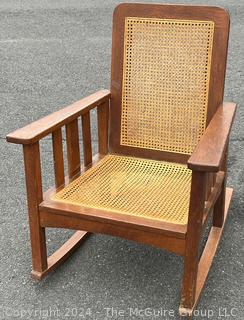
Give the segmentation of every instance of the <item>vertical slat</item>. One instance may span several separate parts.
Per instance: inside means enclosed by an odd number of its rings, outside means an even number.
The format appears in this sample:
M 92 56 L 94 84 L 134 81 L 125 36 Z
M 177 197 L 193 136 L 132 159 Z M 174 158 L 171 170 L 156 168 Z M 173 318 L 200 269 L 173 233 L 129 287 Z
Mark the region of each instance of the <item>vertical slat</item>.
M 53 152 L 54 166 L 55 180 L 55 184 L 57 188 L 64 184 L 64 166 L 63 153 L 62 136 L 62 132 L 60 127 L 59 129 L 53 132 L 52 135 Z
M 221 171 L 225 171 L 225 175 L 223 183 L 221 187 L 221 191 L 219 196 L 214 206 L 213 215 L 213 226 L 218 227 L 222 227 L 224 222 L 225 204 L 226 187 L 227 175 L 227 171 L 228 151 L 228 146 L 225 151 L 225 153 L 224 157 L 222 161 L 221 167 Z
M 39 212 L 38 205 L 43 201 L 42 185 L 41 170 L 40 157 L 39 142 L 29 145 L 23 145 L 24 156 L 25 172 L 27 193 L 27 197 L 29 218 L 30 236 L 31 240 L 32 254 L 32 259 L 33 271 L 40 272 L 44 271 L 47 267 L 47 253 L 46 248 L 45 229 L 40 226 L 39 216 Z
M 80 155 L 79 140 L 78 123 L 78 119 L 73 120 L 73 121 L 66 125 L 66 131 L 67 149 L 68 167 L 68 171 L 69 177 L 72 177 L 79 172 L 80 172 Z
M 107 101 L 97 107 L 98 128 L 98 145 L 99 153 L 102 154 L 107 154 L 108 150 L 108 130 L 109 110 L 109 101 Z
M 207 174 L 204 172 L 193 171 L 192 175 L 191 194 L 189 212 L 187 231 L 186 238 L 186 246 L 184 266 L 184 271 L 182 292 L 181 301 L 181 308 L 185 309 L 189 309 L 193 306 L 195 299 L 196 285 L 198 268 L 199 256 L 199 248 L 202 231 L 202 223 L 205 200 L 205 195 L 207 184 Z
M 82 126 L 83 144 L 84 162 L 84 166 L 86 166 L 92 162 L 92 151 L 91 136 L 90 117 L 90 113 L 88 112 L 82 115 Z
M 208 199 L 211 193 L 212 188 L 214 184 L 213 183 L 213 173 L 209 172 L 207 174 L 207 182 L 206 193 L 205 200 L 209 200 Z

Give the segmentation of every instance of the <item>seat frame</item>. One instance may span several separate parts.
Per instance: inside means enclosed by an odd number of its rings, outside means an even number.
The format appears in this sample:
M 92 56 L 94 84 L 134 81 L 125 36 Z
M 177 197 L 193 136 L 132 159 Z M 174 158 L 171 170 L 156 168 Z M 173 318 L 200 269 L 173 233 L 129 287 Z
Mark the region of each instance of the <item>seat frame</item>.
M 23 145 L 32 254 L 32 276 L 37 279 L 41 279 L 65 261 L 75 249 L 79 247 L 91 233 L 108 234 L 151 245 L 173 252 L 184 257 L 184 269 L 180 308 L 180 315 L 191 318 L 203 288 L 221 237 L 228 212 L 233 190 L 226 187 L 227 159 L 229 136 L 237 105 L 233 103 L 222 103 L 224 69 L 217 85 L 218 90 L 215 96 L 211 98 L 216 108 L 210 112 L 206 130 L 193 153 L 190 157 L 177 157 L 176 153 L 173 158 L 166 153 L 160 157 L 167 161 L 185 162 L 192 171 L 192 177 L 188 225 L 181 225 L 113 212 L 64 203 L 51 200 L 51 196 L 85 171 L 94 166 L 107 153 L 124 154 L 116 146 L 117 132 L 114 115 L 119 95 L 114 82 L 116 72 L 120 72 L 113 63 L 111 92 L 107 90 L 101 90 L 65 108 L 7 135 L 7 141 Z M 52 134 L 55 181 L 55 187 L 44 193 L 42 189 L 42 177 L 39 141 L 48 134 Z M 74 234 L 65 244 L 49 257 L 47 255 L 45 232 L 46 227 L 63 228 L 77 230 Z M 97 108 L 98 130 L 98 154 L 93 157 L 91 138 L 90 110 Z M 175 6 L 174 14 L 182 16 L 182 12 L 190 12 L 192 16 L 199 13 L 199 8 L 211 16 L 209 7 L 195 7 L 191 10 L 185 10 L 185 6 Z M 200 243 L 206 224 L 212 216 L 212 226 L 203 253 L 199 257 Z M 66 130 L 67 157 L 68 161 L 68 176 L 65 178 L 62 138 L 62 129 L 64 125 Z M 83 166 L 80 160 L 79 131 L 79 118 L 81 118 L 84 155 Z M 136 4 L 119 5 L 124 15 L 129 10 L 137 10 Z M 146 158 L 155 157 L 155 151 L 150 152 L 146 149 L 144 153 L 137 151 L 135 155 Z M 158 5 L 154 5 L 149 14 L 156 14 Z M 222 18 L 223 10 L 215 7 L 214 14 L 219 13 Z M 173 6 L 164 6 L 166 16 Z M 143 12 L 147 9 L 146 5 L 139 5 L 139 9 Z M 113 35 L 113 51 L 118 39 Z M 116 8 L 115 17 L 120 12 Z M 116 20 L 121 24 L 121 17 Z M 225 54 L 220 58 L 225 60 Z M 223 20 L 219 19 L 222 24 Z

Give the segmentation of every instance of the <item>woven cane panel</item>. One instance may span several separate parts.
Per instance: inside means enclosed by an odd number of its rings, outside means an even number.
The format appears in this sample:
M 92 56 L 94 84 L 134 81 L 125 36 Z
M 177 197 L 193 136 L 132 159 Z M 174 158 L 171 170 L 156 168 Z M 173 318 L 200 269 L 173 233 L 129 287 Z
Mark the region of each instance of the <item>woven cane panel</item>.
M 214 22 L 209 21 L 183 20 L 171 20 L 136 18 L 126 18 L 125 27 L 124 61 L 123 70 L 122 110 L 121 121 L 121 145 L 187 154 L 191 154 L 194 148 L 205 130 L 207 109 L 212 46 L 214 27 Z
M 90 169 L 52 197 L 53 200 L 84 206 L 85 207 L 96 208 L 153 219 L 180 224 L 186 224 L 188 216 L 191 176 L 191 171 L 184 165 L 170 163 L 152 160 L 121 156 L 108 155 L 98 162 L 98 164 Z

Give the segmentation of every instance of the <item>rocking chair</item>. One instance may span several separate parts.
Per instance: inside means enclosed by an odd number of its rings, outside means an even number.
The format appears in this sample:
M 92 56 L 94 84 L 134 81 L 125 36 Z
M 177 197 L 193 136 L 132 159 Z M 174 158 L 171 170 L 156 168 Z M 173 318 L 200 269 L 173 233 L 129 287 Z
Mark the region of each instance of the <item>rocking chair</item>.
M 229 17 L 226 11 L 218 7 L 148 4 L 130 4 L 120 4 L 115 10 L 113 22 L 111 90 L 102 90 L 69 106 L 8 135 L 6 141 L 23 145 L 31 241 L 33 277 L 41 279 L 63 262 L 91 233 L 101 233 L 125 238 L 168 250 L 184 257 L 184 269 L 180 311 L 181 315 L 191 316 L 200 296 L 222 234 L 233 190 L 226 187 L 226 173 L 228 140 L 236 109 L 235 103 L 223 103 L 223 97 L 229 27 Z M 43 194 L 39 146 L 39 140 L 52 133 L 54 169 L 56 186 Z M 45 232 L 46 227 L 65 228 L 78 230 L 62 247 L 48 258 L 46 249 Z M 92 151 L 90 121 L 90 111 L 93 107 L 97 109 L 98 124 L 99 152 L 94 157 Z M 203 253 L 199 255 L 200 240 L 207 222 L 212 215 L 212 226 Z M 66 130 L 68 173 L 65 177 L 61 129 L 64 125 Z M 81 118 L 84 153 L 83 165 L 80 160 L 79 132 Z

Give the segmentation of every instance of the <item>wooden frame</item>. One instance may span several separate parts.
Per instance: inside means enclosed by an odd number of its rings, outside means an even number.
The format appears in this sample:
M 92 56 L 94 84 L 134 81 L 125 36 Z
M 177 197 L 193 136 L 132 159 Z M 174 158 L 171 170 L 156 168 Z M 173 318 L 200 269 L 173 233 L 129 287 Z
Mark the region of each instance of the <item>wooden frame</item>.
M 114 20 L 112 69 L 111 91 L 102 90 L 8 135 L 6 141 L 23 145 L 30 230 L 32 254 L 33 278 L 41 279 L 63 262 L 91 233 L 100 233 L 113 235 L 162 248 L 184 257 L 184 273 L 180 309 L 180 315 L 190 317 L 198 301 L 224 228 L 233 189 L 226 187 L 227 153 L 230 130 L 235 116 L 236 107 L 234 103 L 222 103 L 229 23 L 229 18 L 225 11 L 219 8 L 160 5 L 122 4 L 115 9 Z M 118 36 L 118 29 L 123 25 L 124 17 L 129 14 L 134 15 L 178 18 L 213 19 L 216 23 L 213 58 L 214 63 L 211 73 L 208 120 L 208 127 L 191 156 L 149 150 L 132 148 L 119 146 L 118 139 L 120 124 L 121 87 L 122 33 Z M 186 163 L 192 171 L 192 177 L 189 216 L 187 225 L 180 225 L 112 212 L 52 201 L 51 195 L 97 163 L 108 152 L 127 154 L 148 158 Z M 55 186 L 43 195 L 39 140 L 52 133 Z M 46 227 L 66 228 L 78 230 L 64 245 L 47 259 L 45 232 Z M 99 152 L 96 156 L 92 155 L 90 120 L 90 111 L 97 107 L 98 123 Z M 208 219 L 213 214 L 213 224 L 203 254 L 199 259 L 199 246 L 202 234 Z M 61 127 L 66 129 L 68 168 L 68 174 L 65 178 Z M 83 166 L 80 159 L 79 134 L 79 118 L 81 118 L 84 153 Z
M 208 107 L 207 124 L 209 123 L 218 106 L 223 102 L 224 83 L 229 31 L 229 15 L 224 9 L 216 7 L 200 6 L 173 5 L 126 3 L 118 5 L 114 12 L 113 23 L 112 58 L 111 79 L 111 95 L 110 148 L 113 153 L 121 153 L 136 156 L 169 161 L 186 163 L 190 155 L 162 151 L 141 149 L 133 147 L 123 146 L 120 143 L 121 113 L 122 93 L 123 71 L 124 47 L 124 26 L 126 17 L 136 17 L 170 19 L 195 20 L 209 20 L 214 21 L 215 25 L 212 54 L 212 58 Z

